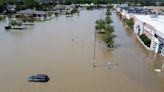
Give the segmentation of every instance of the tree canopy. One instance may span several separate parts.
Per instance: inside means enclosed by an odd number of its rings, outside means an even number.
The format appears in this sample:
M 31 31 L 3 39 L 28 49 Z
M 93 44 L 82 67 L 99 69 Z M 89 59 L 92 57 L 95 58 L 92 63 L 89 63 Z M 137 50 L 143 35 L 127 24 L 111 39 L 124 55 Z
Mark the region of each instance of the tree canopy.
M 1 7 L 4 3 L 4 0 L 0 0 L 0 5 Z

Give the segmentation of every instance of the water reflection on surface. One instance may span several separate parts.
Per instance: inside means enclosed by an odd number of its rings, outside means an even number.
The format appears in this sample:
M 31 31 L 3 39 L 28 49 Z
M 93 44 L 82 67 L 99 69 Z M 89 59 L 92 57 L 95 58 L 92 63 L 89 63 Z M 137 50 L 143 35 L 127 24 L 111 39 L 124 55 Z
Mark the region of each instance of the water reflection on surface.
M 113 25 L 115 26 L 115 33 L 117 36 L 115 40 L 115 45 L 118 47 L 114 49 L 109 49 L 105 47 L 103 43 L 98 36 L 96 46 L 96 64 L 98 67 L 93 68 L 92 65 L 93 54 L 94 36 L 94 26 L 95 20 L 100 18 L 100 14 L 105 12 L 101 10 L 94 10 L 92 11 L 82 10 L 79 16 L 75 15 L 71 17 L 60 16 L 48 21 L 40 23 L 36 23 L 34 26 L 27 30 L 19 32 L 15 31 L 6 32 L 4 29 L 5 22 L 0 22 L 0 75 L 0 90 L 3 92 L 110 92 L 108 91 L 115 92 L 163 92 L 164 82 L 164 73 L 162 72 L 158 73 L 153 70 L 157 68 L 161 70 L 163 63 L 163 57 L 157 54 L 157 55 L 144 49 L 142 45 L 139 43 L 135 37 L 135 34 L 131 31 L 127 31 L 116 15 L 116 14 L 112 12 Z M 30 75 L 37 73 L 45 73 L 49 75 L 50 79 L 49 83 L 35 83 L 27 82 L 26 78 Z

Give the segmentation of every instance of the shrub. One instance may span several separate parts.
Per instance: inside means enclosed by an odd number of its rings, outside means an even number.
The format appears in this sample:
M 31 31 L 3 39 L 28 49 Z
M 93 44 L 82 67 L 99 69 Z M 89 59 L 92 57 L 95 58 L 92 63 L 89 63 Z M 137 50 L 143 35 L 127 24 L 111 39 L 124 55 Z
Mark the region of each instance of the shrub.
M 129 18 L 131 19 L 127 19 L 127 22 L 126 20 L 127 25 L 131 28 L 133 28 L 134 22 L 133 18 Z
M 0 20 L 6 19 L 5 18 L 5 17 L 0 15 Z
M 119 12 L 117 12 L 118 15 L 121 20 L 122 18 L 122 14 Z
M 146 46 L 150 47 L 151 41 L 147 36 L 144 35 L 146 34 L 142 34 L 141 36 L 140 34 L 140 39 L 143 41 Z
M 24 22 L 34 22 L 34 17 L 25 17 L 25 16 L 20 19 Z
M 9 23 L 10 26 L 21 26 L 22 24 L 22 22 L 14 20 L 10 20 Z

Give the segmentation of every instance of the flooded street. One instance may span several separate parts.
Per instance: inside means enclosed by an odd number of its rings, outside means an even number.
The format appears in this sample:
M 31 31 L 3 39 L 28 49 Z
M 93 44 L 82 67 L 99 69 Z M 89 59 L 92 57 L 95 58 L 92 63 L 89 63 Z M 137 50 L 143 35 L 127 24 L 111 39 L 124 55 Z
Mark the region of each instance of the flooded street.
M 101 40 L 97 37 L 96 48 L 96 66 L 94 69 L 92 66 L 94 41 L 95 23 L 96 19 L 99 19 L 101 14 L 105 14 L 105 10 L 94 10 L 92 11 L 82 10 L 79 16 L 75 14 L 74 16 L 70 17 L 61 16 L 45 22 L 37 23 L 28 30 L 16 31 L 5 31 L 4 28 L 5 22 L 1 21 L 0 24 L 0 91 L 3 92 L 164 92 L 164 73 L 162 72 L 159 73 L 154 71 L 154 69 L 161 69 L 164 62 L 162 57 L 146 50 L 143 47 L 138 41 L 132 31 L 126 29 L 117 16 L 113 11 L 112 13 L 113 25 L 115 29 L 115 36 L 116 34 L 115 43 L 116 49 L 110 49 L 106 48 Z M 46 83 L 33 83 L 27 81 L 28 76 L 33 75 L 31 74 L 44 73 L 49 75 L 50 81 Z

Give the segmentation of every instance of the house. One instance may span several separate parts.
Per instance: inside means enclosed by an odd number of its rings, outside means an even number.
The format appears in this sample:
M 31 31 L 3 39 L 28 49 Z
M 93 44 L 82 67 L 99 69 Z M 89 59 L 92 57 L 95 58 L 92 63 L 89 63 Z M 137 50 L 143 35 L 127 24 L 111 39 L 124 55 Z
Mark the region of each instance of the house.
M 19 15 L 27 16 L 31 16 L 42 20 L 43 19 L 47 17 L 47 13 L 44 11 L 40 11 L 32 9 L 25 9 L 27 10 L 22 10 L 16 13 Z
M 7 8 L 7 11 L 15 12 L 16 10 L 15 11 L 16 5 L 10 5 L 8 4 L 6 8 Z
M 54 13 L 63 14 L 68 14 L 66 13 L 70 14 L 76 7 L 73 3 L 72 5 L 57 5 L 53 8 L 54 12 Z
M 53 9 L 54 11 L 61 10 L 65 10 L 67 6 L 68 5 L 56 5 Z
M 58 0 L 36 0 L 34 1 L 41 3 L 39 4 L 45 3 L 54 2 Z

